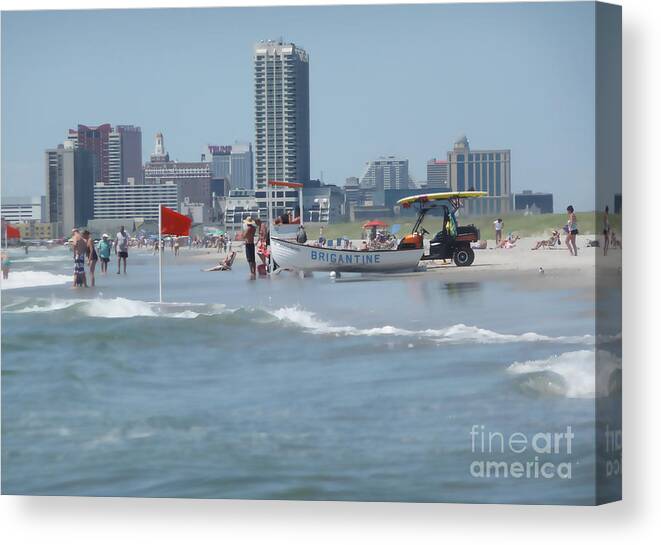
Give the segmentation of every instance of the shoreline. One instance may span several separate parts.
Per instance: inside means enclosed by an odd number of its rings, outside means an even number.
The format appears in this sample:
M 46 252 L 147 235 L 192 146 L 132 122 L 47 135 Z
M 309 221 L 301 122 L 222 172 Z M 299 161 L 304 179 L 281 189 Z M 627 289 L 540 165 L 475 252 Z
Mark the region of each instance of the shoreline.
M 601 248 L 587 247 L 587 241 L 593 238 L 584 235 L 577 237 L 578 256 L 571 256 L 564 244 L 548 249 L 530 250 L 540 239 L 531 237 L 521 238 L 513 249 L 497 249 L 493 241 L 488 241 L 488 249 L 475 250 L 475 262 L 470 267 L 457 267 L 451 262 L 444 264 L 439 260 L 420 262 L 420 270 L 408 273 L 390 274 L 369 274 L 374 278 L 400 278 L 424 276 L 452 282 L 506 281 L 529 289 L 586 288 L 595 287 L 597 276 L 609 286 L 621 283 L 621 249 L 611 249 L 608 256 L 603 257 Z M 189 248 L 183 247 L 175 260 L 183 263 L 199 263 L 201 269 L 213 266 L 225 257 L 226 253 L 220 253 L 214 248 Z M 237 254 L 232 271 L 238 272 L 247 267 L 242 243 L 233 247 Z M 168 265 L 172 264 L 174 257 L 171 251 L 166 248 L 165 259 Z M 315 276 L 328 276 L 323 272 L 316 272 Z

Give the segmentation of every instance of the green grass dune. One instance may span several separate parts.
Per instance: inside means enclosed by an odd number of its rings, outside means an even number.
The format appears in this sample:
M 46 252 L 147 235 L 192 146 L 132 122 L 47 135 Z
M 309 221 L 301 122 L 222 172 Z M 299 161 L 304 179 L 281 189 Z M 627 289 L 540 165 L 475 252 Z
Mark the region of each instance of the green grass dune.
M 504 233 L 514 232 L 522 237 L 547 236 L 554 229 L 560 229 L 566 224 L 567 218 L 565 213 L 559 214 L 543 214 L 527 216 L 519 214 L 510 214 L 501 216 L 504 222 Z M 331 224 L 324 227 L 324 235 L 330 239 L 346 236 L 352 239 L 358 239 L 363 237 L 362 225 L 365 221 Z M 481 230 L 481 237 L 486 240 L 495 238 L 493 222 L 497 217 L 485 216 L 466 216 L 458 215 L 458 221 L 460 225 L 473 224 Z M 580 234 L 593 235 L 601 232 L 602 214 L 593 212 L 577 212 L 577 218 Z M 415 216 L 408 216 L 397 218 L 385 218 L 381 220 L 390 225 L 397 224 L 401 225 L 400 234 L 410 232 L 415 221 Z M 427 216 L 423 224 L 424 228 L 432 234 L 441 229 L 441 218 L 434 216 Z M 610 222 L 613 230 L 619 235 L 621 234 L 621 216 L 610 214 Z M 308 230 L 310 236 L 315 237 L 317 233 L 311 224 Z

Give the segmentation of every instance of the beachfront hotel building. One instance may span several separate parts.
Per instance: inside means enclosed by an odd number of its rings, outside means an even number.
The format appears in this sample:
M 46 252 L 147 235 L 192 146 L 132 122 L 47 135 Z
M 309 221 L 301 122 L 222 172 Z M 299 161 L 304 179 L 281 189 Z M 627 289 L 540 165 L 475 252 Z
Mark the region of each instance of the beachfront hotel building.
M 46 200 L 45 196 L 36 196 L 10 197 L 2 195 L 1 214 L 2 219 L 11 223 L 20 223 L 32 221 L 42 222 L 42 213 L 45 213 L 46 204 Z
M 407 189 L 409 186 L 409 164 L 408 159 L 403 159 L 392 156 L 382 157 L 375 160 L 368 161 L 360 181 L 361 188 L 367 189 L 372 188 L 378 191 L 392 189 Z
M 434 158 L 427 162 L 427 168 L 426 189 L 436 189 L 449 191 L 449 164 L 447 160 L 438 160 Z
M 533 213 L 552 214 L 554 210 L 553 199 L 553 193 L 538 192 L 534 192 L 530 190 L 523 190 L 522 192 L 514 195 L 515 201 L 515 205 L 514 209 L 518 211 L 523 211 Z
M 254 45 L 253 63 L 254 67 L 255 132 L 255 189 L 265 189 L 268 180 L 273 180 L 308 184 L 310 177 L 310 131 L 309 108 L 309 61 L 307 52 L 294 44 L 280 41 L 262 41 Z
M 251 143 L 244 144 L 236 143 L 237 144 L 224 146 L 210 145 L 206 147 L 205 154 L 205 159 L 211 163 L 211 173 L 213 178 L 220 179 L 225 179 L 231 189 L 253 189 L 253 152 Z
M 449 168 L 449 180 L 451 191 L 486 191 L 488 196 L 478 199 L 466 200 L 465 204 L 467 213 L 480 215 L 485 214 L 503 214 L 512 210 L 511 177 L 510 155 L 511 151 L 507 149 L 477 150 L 470 148 L 467 136 L 463 136 L 454 143 L 453 150 L 448 152 L 447 157 Z
M 142 183 L 142 136 L 141 129 L 132 125 L 120 125 L 113 127 L 108 123 L 97 126 L 88 126 L 79 124 L 76 129 L 69 129 L 67 139 L 76 148 L 84 149 L 94 154 L 96 163 L 95 182 L 101 182 L 115 184 Z
M 165 149 L 163 133 L 156 133 L 154 151 L 150 156 L 150 161 L 145 164 L 143 171 L 144 185 L 175 184 L 178 190 L 179 201 L 175 208 L 179 209 L 185 202 L 188 207 L 193 204 L 199 204 L 203 206 L 204 214 L 204 221 L 215 221 L 218 210 L 217 199 L 224 196 L 226 192 L 226 182 L 223 178 L 217 179 L 212 176 L 212 164 L 205 160 L 194 162 L 183 162 L 171 160 L 169 154 Z
M 85 226 L 93 216 L 93 201 L 95 174 L 97 173 L 97 163 L 95 155 L 86 149 L 82 148 L 76 148 L 73 142 L 68 140 L 54 149 L 46 150 L 45 155 L 46 183 L 46 204 L 43 222 L 57 224 L 57 231 L 56 236 L 68 236 L 73 228 Z
M 178 210 L 179 204 L 179 196 L 178 185 L 173 181 L 163 183 L 151 184 L 126 185 L 106 184 L 99 181 L 94 187 L 94 220 L 125 219 L 158 220 L 159 204 Z

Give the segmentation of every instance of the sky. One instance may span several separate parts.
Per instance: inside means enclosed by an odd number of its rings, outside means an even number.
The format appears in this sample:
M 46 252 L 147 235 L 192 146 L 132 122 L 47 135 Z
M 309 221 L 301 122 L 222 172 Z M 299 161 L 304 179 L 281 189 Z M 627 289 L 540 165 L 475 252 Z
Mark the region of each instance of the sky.
M 362 175 L 366 161 L 388 154 L 408 159 L 413 180 L 424 181 L 429 158 L 445 158 L 454 141 L 465 133 L 473 149 L 511 149 L 512 190 L 553 191 L 556 212 L 571 203 L 579 210 L 594 210 L 595 144 L 595 42 L 594 3 L 535 3 L 187 9 L 2 12 L 2 195 L 39 195 L 45 192 L 44 149 L 56 147 L 77 124 L 133 124 L 142 127 L 144 160 L 153 150 L 155 132 L 163 131 L 167 152 L 176 160 L 198 161 L 205 145 L 254 140 L 252 53 L 254 42 L 282 38 L 307 50 L 310 60 L 311 177 L 343 186 L 346 177 Z

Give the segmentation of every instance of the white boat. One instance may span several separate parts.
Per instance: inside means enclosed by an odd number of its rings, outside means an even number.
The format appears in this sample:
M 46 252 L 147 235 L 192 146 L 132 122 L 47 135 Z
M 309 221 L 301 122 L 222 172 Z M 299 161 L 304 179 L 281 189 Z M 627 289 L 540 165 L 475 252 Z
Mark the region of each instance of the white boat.
M 314 271 L 359 272 L 373 273 L 415 271 L 423 254 L 423 249 L 386 250 L 368 251 L 353 250 L 319 247 L 271 237 L 271 248 L 273 258 L 278 267 L 292 269 L 305 272 Z

